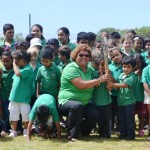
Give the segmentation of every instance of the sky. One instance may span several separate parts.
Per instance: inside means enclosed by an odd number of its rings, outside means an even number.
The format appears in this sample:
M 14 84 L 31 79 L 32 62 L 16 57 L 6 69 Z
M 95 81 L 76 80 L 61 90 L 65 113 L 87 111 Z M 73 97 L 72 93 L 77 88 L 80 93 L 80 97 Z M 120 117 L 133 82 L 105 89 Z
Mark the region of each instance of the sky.
M 135 0 L 124 0 L 126 1 L 120 0 L 12 0 L 2 0 L 0 3 L 1 8 L 0 9 L 0 36 L 3 36 L 3 25 L 6 23 L 12 23 L 15 28 L 15 33 L 23 33 L 24 38 L 29 32 L 29 14 L 31 14 L 31 25 L 38 23 L 38 24 L 42 25 L 43 29 L 43 34 L 46 39 L 57 38 L 57 32 L 60 27 L 67 27 L 70 32 L 70 39 L 76 39 L 76 34 L 82 31 L 97 33 L 100 29 L 108 27 L 120 29 L 131 29 L 137 27 L 139 28 L 143 26 L 150 26 L 150 17 L 149 19 L 150 11 L 150 0 L 145 0 L 141 1 Z

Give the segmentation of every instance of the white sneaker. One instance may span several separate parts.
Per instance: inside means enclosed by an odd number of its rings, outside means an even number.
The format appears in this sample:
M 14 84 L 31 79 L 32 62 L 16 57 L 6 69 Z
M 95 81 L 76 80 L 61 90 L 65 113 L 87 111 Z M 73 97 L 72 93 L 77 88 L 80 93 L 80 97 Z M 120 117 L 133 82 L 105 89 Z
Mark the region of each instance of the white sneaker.
M 23 132 L 23 136 L 26 137 L 27 137 L 27 129 L 24 129 Z
M 150 141 L 150 135 L 147 139 L 147 141 Z
M 16 137 L 17 136 L 17 132 L 12 130 L 10 130 L 9 138 L 10 137 Z

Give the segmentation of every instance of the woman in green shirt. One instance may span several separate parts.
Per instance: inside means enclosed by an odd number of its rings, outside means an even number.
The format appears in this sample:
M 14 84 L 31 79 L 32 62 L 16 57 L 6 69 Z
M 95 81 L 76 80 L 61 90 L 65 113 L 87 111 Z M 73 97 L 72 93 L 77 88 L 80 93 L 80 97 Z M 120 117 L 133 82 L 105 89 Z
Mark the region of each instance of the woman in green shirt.
M 61 79 L 61 85 L 58 98 L 59 104 L 59 109 L 61 114 L 65 116 L 67 116 L 67 121 L 68 140 L 75 141 L 77 137 L 80 129 L 82 135 L 85 136 L 89 135 L 95 124 L 98 120 L 99 119 L 99 115 L 98 111 L 96 107 L 89 102 L 92 97 L 94 87 L 102 82 L 109 80 L 109 75 L 104 75 L 96 79 L 92 80 L 92 74 L 93 70 L 89 67 L 88 68 L 88 63 L 90 59 L 91 55 L 91 48 L 86 44 L 79 44 L 75 49 L 75 50 L 71 52 L 71 57 L 73 62 L 69 64 L 64 68 Z

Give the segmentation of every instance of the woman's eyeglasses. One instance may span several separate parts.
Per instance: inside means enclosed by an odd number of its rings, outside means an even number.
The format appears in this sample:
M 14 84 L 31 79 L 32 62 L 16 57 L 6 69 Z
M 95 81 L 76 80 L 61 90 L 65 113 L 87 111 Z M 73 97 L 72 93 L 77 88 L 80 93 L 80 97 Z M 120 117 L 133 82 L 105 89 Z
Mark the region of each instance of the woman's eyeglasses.
M 88 58 L 90 56 L 87 54 L 80 54 L 77 56 L 84 57 Z

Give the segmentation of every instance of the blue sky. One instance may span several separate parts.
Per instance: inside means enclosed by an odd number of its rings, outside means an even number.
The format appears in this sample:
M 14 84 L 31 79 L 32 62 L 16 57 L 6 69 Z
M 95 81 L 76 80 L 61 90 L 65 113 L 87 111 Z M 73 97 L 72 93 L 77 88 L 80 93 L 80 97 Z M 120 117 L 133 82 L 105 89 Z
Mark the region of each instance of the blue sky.
M 43 27 L 44 31 L 43 35 L 48 39 L 53 38 L 57 38 L 57 31 L 60 27 L 65 26 L 70 30 L 70 38 L 75 39 L 78 32 L 82 31 L 89 32 L 93 32 L 97 33 L 101 28 L 110 27 L 122 29 L 128 29 L 138 27 L 146 26 L 150 26 L 150 21 L 149 17 L 150 11 L 150 0 L 145 0 L 141 1 L 135 0 L 124 0 L 126 1 L 120 0 L 35 0 L 12 0 L 14 1 L 8 0 L 6 1 L 4 0 L 0 2 L 1 7 L 0 20 L 0 36 L 4 35 L 3 34 L 2 28 L 5 23 L 12 23 L 15 28 L 15 33 L 22 33 L 25 37 L 29 32 L 29 12 L 31 15 L 31 23 L 32 25 L 36 23 L 41 24 Z

